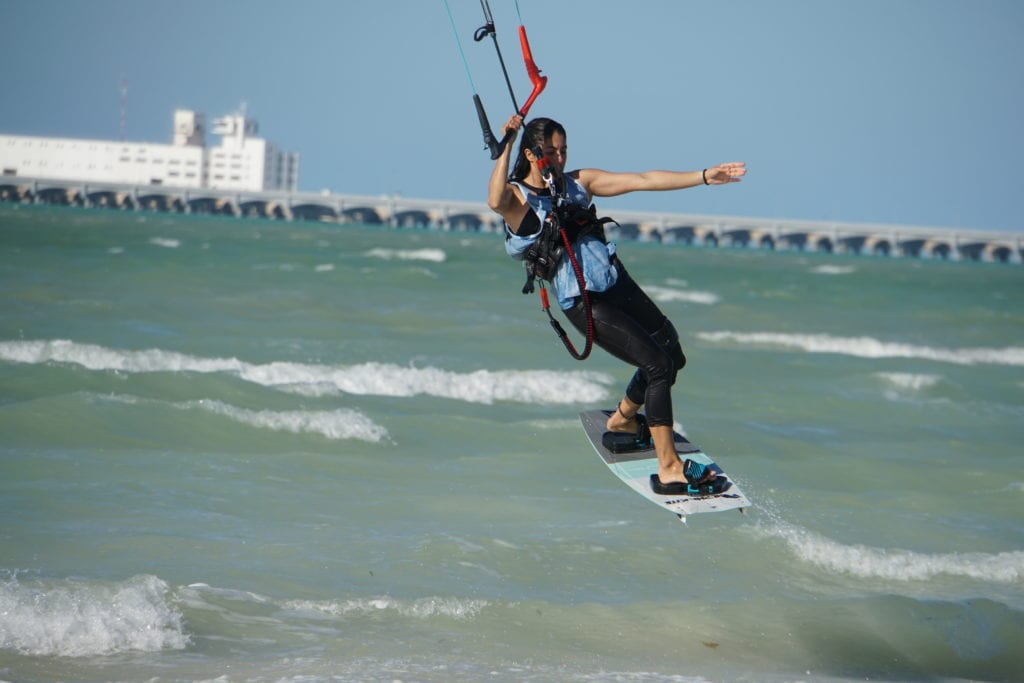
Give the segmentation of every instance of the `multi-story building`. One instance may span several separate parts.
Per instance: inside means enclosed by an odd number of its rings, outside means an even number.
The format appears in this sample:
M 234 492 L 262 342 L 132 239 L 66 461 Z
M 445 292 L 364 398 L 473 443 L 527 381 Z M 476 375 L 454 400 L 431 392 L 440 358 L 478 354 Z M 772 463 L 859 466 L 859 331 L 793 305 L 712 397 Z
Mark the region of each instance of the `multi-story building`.
M 242 113 L 214 119 L 212 132 L 222 137 L 219 147 L 207 147 L 205 143 L 205 115 L 189 110 L 178 110 L 174 112 L 173 144 L 138 143 L 83 139 L 36 137 L 0 134 L 0 166 L 3 176 L 22 176 L 36 178 L 147 185 L 253 191 L 282 190 L 290 193 L 298 190 L 298 153 L 280 151 L 274 144 L 256 136 L 259 124 Z

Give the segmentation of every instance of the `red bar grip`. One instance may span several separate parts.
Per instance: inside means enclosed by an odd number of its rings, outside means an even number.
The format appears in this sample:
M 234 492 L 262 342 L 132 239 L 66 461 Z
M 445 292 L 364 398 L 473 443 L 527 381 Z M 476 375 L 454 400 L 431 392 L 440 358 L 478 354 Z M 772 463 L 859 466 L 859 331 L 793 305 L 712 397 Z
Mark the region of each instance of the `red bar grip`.
M 540 70 L 535 63 L 524 26 L 520 24 L 519 29 L 520 42 L 526 69 L 534 89 L 518 113 L 522 116 L 526 116 L 534 101 L 545 88 L 548 78 L 540 75 Z
M 539 291 L 540 296 L 542 303 L 542 310 L 548 310 L 550 306 L 549 303 L 548 296 L 546 288 L 541 287 Z

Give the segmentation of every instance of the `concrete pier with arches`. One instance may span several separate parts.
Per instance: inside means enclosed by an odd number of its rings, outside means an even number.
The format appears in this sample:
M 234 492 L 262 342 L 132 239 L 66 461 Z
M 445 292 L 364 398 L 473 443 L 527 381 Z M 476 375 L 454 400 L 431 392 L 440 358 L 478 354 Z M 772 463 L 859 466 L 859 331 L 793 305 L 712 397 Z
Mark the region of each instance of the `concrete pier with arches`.
M 131 185 L 0 176 L 0 202 L 37 203 L 139 211 L 208 214 L 280 220 L 378 224 L 407 229 L 432 229 L 475 232 L 499 232 L 502 220 L 482 202 L 410 198 L 394 195 L 357 195 L 298 192 L 253 192 L 172 187 L 164 185 Z M 615 239 L 757 249 L 866 254 L 901 257 L 1019 263 L 1024 259 L 1024 231 L 985 231 L 933 227 L 754 218 L 729 216 L 628 211 L 606 208 L 600 213 L 611 215 L 620 225 L 608 225 L 609 236 Z

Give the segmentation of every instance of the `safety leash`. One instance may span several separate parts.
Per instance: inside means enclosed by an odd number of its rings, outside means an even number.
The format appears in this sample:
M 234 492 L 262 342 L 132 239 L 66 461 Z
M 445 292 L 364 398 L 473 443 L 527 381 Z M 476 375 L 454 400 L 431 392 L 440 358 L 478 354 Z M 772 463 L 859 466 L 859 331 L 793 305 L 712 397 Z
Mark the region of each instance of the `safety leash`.
M 554 221 L 573 269 L 586 315 L 586 339 L 583 351 L 579 353 L 563 328 L 551 312 L 547 292 L 543 280 L 541 280 L 540 291 L 542 310 L 546 313 L 553 328 L 570 354 L 577 360 L 585 360 L 591 354 L 595 334 L 592 308 L 582 268 L 576 256 L 570 239 L 559 215 L 559 210 L 566 202 L 566 194 L 558 192 L 554 175 L 541 149 L 538 147 L 531 150 L 538 160 L 538 167 L 549 189 L 553 202 L 552 211 L 547 215 Z

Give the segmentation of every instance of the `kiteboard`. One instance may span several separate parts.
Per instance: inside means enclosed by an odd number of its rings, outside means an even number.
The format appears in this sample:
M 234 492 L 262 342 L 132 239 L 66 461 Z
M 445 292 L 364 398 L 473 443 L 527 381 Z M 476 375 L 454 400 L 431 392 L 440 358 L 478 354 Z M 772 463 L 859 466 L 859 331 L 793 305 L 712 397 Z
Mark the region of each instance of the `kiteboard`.
M 658 461 L 653 447 L 640 450 L 614 452 L 605 445 L 606 422 L 613 410 L 593 410 L 581 413 L 580 417 L 587 436 L 599 456 L 614 474 L 640 495 L 662 508 L 674 513 L 685 523 L 687 515 L 737 509 L 741 512 L 752 504 L 734 481 L 696 445 L 678 432 L 674 432 L 675 445 L 680 458 L 693 460 L 710 467 L 717 475 L 714 491 L 707 493 L 697 491 L 675 495 L 659 495 L 651 489 L 651 475 L 658 472 Z

